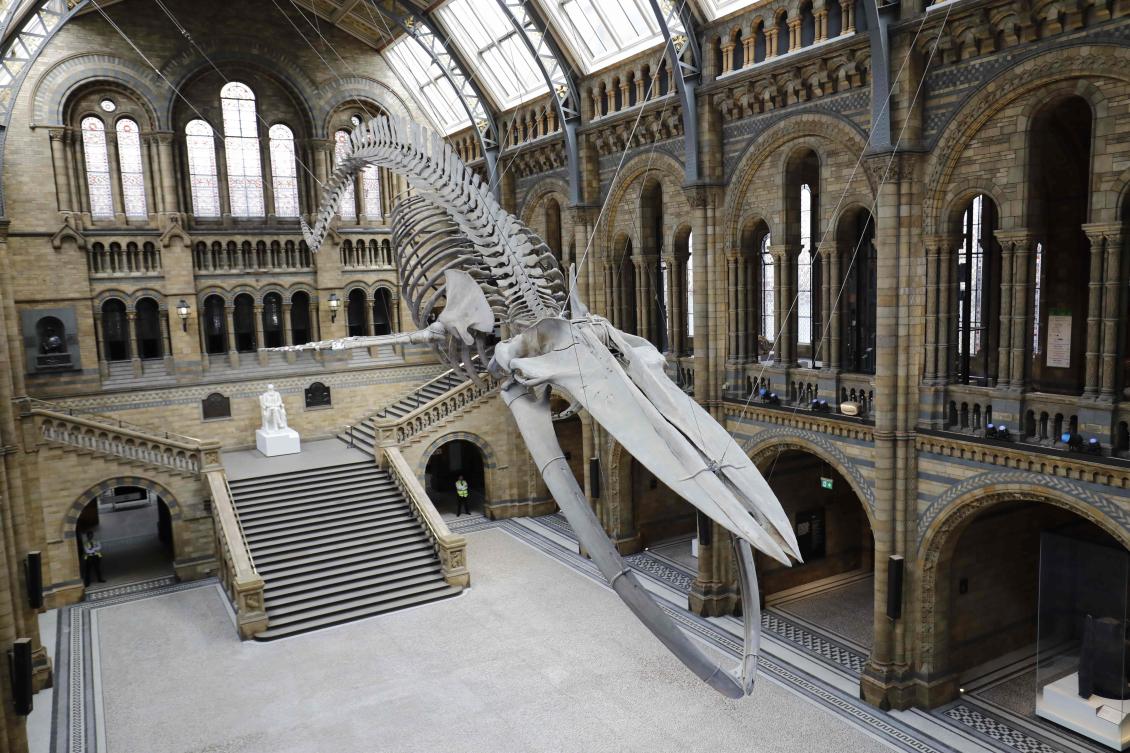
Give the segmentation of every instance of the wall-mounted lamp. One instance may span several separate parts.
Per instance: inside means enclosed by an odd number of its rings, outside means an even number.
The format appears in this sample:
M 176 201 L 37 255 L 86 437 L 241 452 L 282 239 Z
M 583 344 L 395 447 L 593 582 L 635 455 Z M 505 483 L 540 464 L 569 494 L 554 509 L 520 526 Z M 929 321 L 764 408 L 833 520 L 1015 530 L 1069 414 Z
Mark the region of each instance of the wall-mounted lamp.
M 336 317 L 341 305 L 341 301 L 336 293 L 331 293 L 328 300 L 328 304 L 331 315 L 331 322 L 336 322 Z
M 182 322 L 182 331 L 187 332 L 187 322 L 190 311 L 190 305 L 183 299 L 181 299 L 176 306 L 176 311 Z

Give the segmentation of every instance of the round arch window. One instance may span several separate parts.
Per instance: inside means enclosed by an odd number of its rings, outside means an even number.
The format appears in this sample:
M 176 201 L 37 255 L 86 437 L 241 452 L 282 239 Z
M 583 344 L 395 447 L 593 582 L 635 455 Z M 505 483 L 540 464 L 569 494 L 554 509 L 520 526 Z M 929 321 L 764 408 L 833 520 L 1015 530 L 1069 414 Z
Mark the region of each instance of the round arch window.
M 116 103 L 111 99 L 105 98 L 100 101 L 100 108 L 105 112 L 110 113 L 116 111 L 117 107 Z

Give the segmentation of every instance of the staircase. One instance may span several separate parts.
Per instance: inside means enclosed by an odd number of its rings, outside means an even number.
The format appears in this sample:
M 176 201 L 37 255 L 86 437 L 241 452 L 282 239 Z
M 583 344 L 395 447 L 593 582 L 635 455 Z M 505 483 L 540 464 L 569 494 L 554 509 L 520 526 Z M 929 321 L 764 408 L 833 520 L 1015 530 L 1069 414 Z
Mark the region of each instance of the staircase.
M 341 439 L 372 455 L 377 439 L 378 430 L 375 422 L 396 421 L 420 407 L 427 404 L 464 383 L 467 379 L 451 370 L 428 382 L 372 415 L 351 427 L 349 431 L 340 435 Z
M 455 596 L 461 589 L 446 582 L 432 540 L 387 472 L 366 461 L 229 482 L 232 495 L 255 568 L 265 583 L 264 602 L 270 626 L 254 637 L 258 640 L 270 640 Z

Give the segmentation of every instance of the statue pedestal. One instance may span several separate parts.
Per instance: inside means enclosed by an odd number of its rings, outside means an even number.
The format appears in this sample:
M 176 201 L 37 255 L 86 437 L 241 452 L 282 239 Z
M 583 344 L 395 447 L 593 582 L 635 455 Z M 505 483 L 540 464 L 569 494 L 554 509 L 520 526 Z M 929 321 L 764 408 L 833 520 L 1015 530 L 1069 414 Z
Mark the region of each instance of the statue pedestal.
M 1130 716 L 1123 712 L 1124 701 L 1093 695 L 1086 699 L 1078 697 L 1078 673 L 1072 673 L 1044 687 L 1037 698 L 1036 715 L 1087 737 L 1116 751 L 1121 751 L 1130 745 Z
M 299 453 L 301 449 L 299 435 L 294 429 L 285 429 L 268 431 L 263 429 L 256 430 L 256 447 L 264 455 L 268 457 Z

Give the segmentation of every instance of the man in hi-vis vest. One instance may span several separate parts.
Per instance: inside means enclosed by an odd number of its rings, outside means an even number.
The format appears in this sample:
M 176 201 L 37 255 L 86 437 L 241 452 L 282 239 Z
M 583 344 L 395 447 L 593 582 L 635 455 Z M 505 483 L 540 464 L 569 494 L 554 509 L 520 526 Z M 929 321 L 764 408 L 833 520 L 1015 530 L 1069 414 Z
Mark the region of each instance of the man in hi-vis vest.
M 468 505 L 469 495 L 469 488 L 467 482 L 461 474 L 455 484 L 455 487 L 458 499 L 457 510 L 457 517 L 465 513 L 470 514 Z

